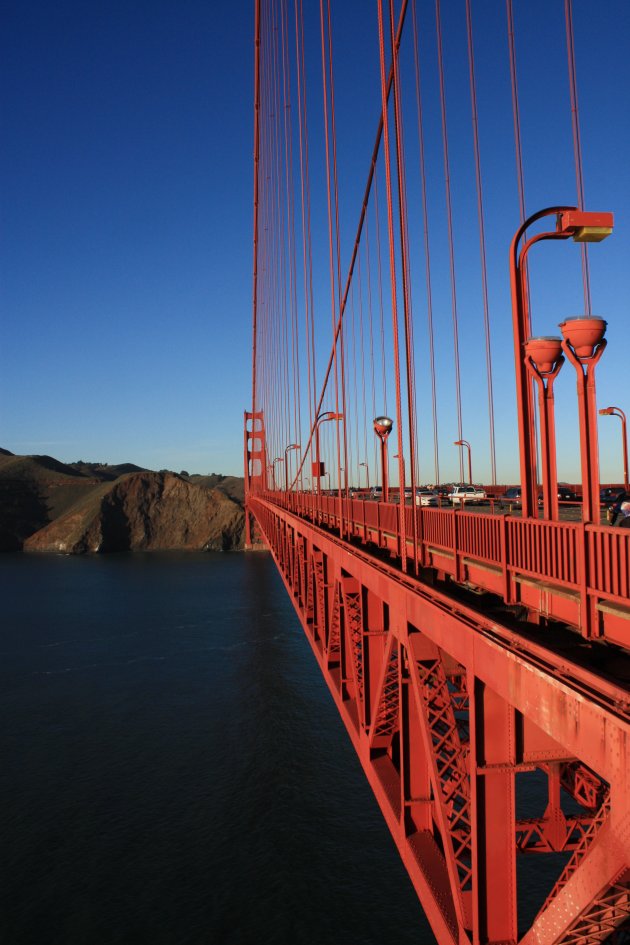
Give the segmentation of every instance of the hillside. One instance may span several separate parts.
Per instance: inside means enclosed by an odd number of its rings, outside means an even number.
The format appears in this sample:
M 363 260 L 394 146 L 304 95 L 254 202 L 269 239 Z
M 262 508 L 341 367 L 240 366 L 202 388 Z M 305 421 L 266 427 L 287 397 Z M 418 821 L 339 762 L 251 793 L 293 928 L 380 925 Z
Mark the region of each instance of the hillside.
M 241 547 L 244 517 L 242 507 L 219 490 L 208 490 L 195 485 L 172 473 L 141 472 L 126 475 L 112 483 L 106 483 L 98 487 L 88 496 L 74 505 L 71 510 L 24 541 L 24 550 L 32 552 L 59 552 L 73 554 L 125 551 L 186 550 L 233 550 Z
M 243 513 L 243 479 L 215 474 L 208 476 L 182 476 L 166 471 L 152 472 L 130 464 L 78 463 L 64 464 L 49 456 L 16 456 L 0 448 L 0 551 L 41 551 L 71 553 L 173 549 L 198 550 L 234 550 L 242 547 Z
M 0 456 L 0 550 L 19 550 L 27 537 L 64 513 L 94 488 L 98 480 L 86 476 L 77 470 L 48 456 L 20 456 L 2 452 Z

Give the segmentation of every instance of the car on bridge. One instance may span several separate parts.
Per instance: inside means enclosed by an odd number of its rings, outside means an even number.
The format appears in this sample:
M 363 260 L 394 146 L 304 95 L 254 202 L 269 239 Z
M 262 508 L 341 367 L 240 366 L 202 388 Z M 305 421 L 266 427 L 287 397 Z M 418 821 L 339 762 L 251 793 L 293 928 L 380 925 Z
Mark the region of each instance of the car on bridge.
M 467 484 L 460 484 L 454 486 L 452 491 L 447 496 L 448 500 L 453 506 L 474 505 L 478 505 L 487 502 L 487 494 L 481 487 Z
M 432 490 L 420 488 L 416 488 L 416 505 L 423 507 L 432 507 L 438 505 L 438 495 Z
M 508 488 L 503 495 L 498 496 L 497 501 L 498 505 L 503 506 L 520 506 L 522 499 L 522 491 L 520 486 Z

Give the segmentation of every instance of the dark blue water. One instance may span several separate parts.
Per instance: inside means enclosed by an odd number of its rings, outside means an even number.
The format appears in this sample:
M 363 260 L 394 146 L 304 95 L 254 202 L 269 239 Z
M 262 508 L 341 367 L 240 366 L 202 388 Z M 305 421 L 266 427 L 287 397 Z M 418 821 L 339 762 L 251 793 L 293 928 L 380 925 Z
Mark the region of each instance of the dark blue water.
M 0 942 L 12 945 L 215 945 L 307 945 L 402 945 L 435 942 L 268 554 L 252 555 L 127 555 L 91 558 L 0 556 L 2 623 L 0 642 L 0 834 L 3 866 L 0 878 Z

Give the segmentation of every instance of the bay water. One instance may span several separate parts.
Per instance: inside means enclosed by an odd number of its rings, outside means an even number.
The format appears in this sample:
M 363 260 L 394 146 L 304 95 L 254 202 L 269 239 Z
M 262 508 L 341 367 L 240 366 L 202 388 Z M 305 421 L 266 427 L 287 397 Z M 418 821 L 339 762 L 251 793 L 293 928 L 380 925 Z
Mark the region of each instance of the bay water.
M 269 554 L 142 554 L 83 557 L 6 555 L 0 557 L 1 628 L 0 633 L 0 840 L 2 847 L 0 894 L 0 941 L 5 945 L 303 945 L 432 945 L 434 939 Z

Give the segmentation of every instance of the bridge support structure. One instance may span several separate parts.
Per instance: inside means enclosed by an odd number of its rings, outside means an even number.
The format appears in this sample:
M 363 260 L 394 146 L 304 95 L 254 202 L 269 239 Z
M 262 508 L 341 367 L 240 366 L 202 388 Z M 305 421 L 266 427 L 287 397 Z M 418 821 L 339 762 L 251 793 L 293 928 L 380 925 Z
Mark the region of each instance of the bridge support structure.
M 440 945 L 522 942 L 527 945 L 577 945 L 624 940 L 630 917 L 630 718 L 628 704 L 615 698 L 615 687 L 589 671 L 423 582 L 270 501 L 250 494 L 248 505 L 274 558 L 310 644 L 425 911 Z M 521 857 L 563 852 L 565 862 L 529 930 L 523 927 L 517 869 Z M 532 777 L 544 780 L 546 801 L 534 817 L 519 816 L 517 788 Z

